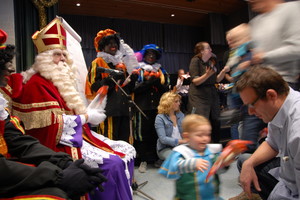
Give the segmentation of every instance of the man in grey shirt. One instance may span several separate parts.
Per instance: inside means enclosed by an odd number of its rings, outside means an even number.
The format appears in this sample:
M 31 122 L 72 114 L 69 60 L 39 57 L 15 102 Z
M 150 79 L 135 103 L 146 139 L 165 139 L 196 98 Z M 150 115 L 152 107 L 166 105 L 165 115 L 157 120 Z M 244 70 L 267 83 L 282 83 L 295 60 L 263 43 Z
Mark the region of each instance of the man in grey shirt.
M 300 1 L 294 1 L 286 3 L 282 0 L 249 0 L 252 11 L 260 13 L 250 21 L 252 39 L 256 47 L 254 51 L 252 62 L 255 64 L 263 63 L 268 65 L 282 76 L 289 84 L 292 88 L 298 90 L 299 86 L 297 85 L 300 69 L 300 27 L 299 23 L 300 15 Z

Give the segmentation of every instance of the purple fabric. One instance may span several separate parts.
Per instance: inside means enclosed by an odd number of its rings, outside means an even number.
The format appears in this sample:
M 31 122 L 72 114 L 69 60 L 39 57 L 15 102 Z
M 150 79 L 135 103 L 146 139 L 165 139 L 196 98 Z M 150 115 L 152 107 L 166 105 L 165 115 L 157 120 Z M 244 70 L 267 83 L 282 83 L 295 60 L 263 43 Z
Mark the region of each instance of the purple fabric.
M 72 142 L 73 147 L 81 147 L 82 145 L 83 140 L 82 135 L 82 128 L 81 119 L 79 115 L 78 115 L 75 120 L 75 121 L 77 125 L 78 126 L 74 127 L 74 129 L 76 133 L 73 136 L 72 134 L 73 139 L 69 140 Z
M 130 174 L 130 183 L 132 184 L 133 183 L 134 173 L 134 159 L 133 159 L 126 165 L 128 165 L 128 169 Z
M 107 181 L 102 184 L 104 188 L 104 192 L 101 192 L 97 189 L 90 193 L 89 196 L 91 200 L 132 200 L 132 195 L 131 188 L 130 188 L 128 180 L 124 172 L 125 168 L 125 164 L 121 159 L 119 156 L 114 155 L 110 155 L 110 158 L 106 159 L 104 157 L 103 162 L 104 163 L 98 166 L 103 170 L 103 175 L 109 180 Z M 134 165 L 134 159 L 132 159 L 128 164 L 127 163 L 130 174 L 130 176 L 133 177 Z M 130 180 L 130 185 L 132 182 L 132 177 Z

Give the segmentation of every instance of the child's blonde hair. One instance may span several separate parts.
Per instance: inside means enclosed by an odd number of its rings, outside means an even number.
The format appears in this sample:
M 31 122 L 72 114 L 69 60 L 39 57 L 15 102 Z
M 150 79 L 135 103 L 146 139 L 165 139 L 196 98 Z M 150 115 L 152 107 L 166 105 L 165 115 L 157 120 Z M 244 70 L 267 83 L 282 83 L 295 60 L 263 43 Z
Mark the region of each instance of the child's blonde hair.
M 167 92 L 163 94 L 160 99 L 159 106 L 157 107 L 158 109 L 158 114 L 169 114 L 170 111 L 173 105 L 173 104 L 177 98 L 178 99 L 181 100 L 181 96 L 179 94 L 172 92 Z
M 183 132 L 190 132 L 194 130 L 195 128 L 196 127 L 204 125 L 210 125 L 210 123 L 208 119 L 200 115 L 196 114 L 190 114 L 186 116 L 185 117 L 182 122 L 182 126 Z
M 229 37 L 231 37 L 231 41 L 232 40 L 239 43 L 239 45 L 244 44 L 242 43 L 249 42 L 251 40 L 250 31 L 250 27 L 247 23 L 243 23 L 233 28 L 226 33 L 226 38 Z

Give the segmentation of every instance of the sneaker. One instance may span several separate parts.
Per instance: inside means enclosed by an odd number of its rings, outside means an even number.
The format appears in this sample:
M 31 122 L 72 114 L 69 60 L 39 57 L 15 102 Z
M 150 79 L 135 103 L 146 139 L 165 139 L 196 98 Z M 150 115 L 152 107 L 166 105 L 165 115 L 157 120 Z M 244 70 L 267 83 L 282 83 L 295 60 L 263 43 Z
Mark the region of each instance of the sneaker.
M 162 166 L 163 160 L 160 159 L 158 160 L 154 163 L 154 167 L 159 168 L 160 168 L 161 164 Z
M 249 199 L 246 193 L 244 192 L 243 192 L 238 195 L 238 196 L 227 199 L 229 200 L 262 200 L 262 199 L 258 194 L 254 193 L 252 193 L 252 197 L 253 198 Z
M 138 170 L 140 173 L 145 173 L 147 170 L 147 162 L 143 161 L 145 162 L 141 162 L 139 167 Z

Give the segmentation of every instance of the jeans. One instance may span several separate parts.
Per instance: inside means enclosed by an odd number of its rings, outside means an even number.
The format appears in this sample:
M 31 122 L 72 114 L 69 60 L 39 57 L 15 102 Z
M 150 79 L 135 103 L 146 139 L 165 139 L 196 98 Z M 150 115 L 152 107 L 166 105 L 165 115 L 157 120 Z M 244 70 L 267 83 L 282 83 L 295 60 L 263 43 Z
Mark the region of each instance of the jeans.
M 241 137 L 242 140 L 249 140 L 253 142 L 253 144 L 247 145 L 248 147 L 248 151 L 247 149 L 246 153 L 253 153 L 256 149 L 258 145 L 259 134 L 261 130 L 267 126 L 268 125 L 254 115 L 249 115 L 248 112 L 247 107 L 245 107 L 243 118 L 243 129 Z
M 231 136 L 231 138 L 232 140 L 239 139 L 239 133 L 238 129 L 239 123 L 234 123 L 236 124 L 232 124 L 230 128 Z
M 267 200 L 268 197 L 271 192 L 278 182 L 278 180 L 268 173 L 271 169 L 275 168 L 280 166 L 280 157 L 276 157 L 266 162 L 259 165 L 254 168 L 256 173 L 261 190 L 260 192 L 257 192 L 253 186 L 252 188 L 252 192 L 257 193 L 261 196 L 262 199 Z M 237 163 L 237 167 L 239 171 L 241 171 L 243 162 L 248 159 L 251 155 L 252 154 L 241 154 L 238 159 Z
M 182 102 L 180 106 L 180 110 L 184 113 L 187 113 L 188 109 L 187 110 L 188 98 L 188 93 L 177 93 L 182 97 L 181 100 Z
M 228 107 L 231 109 L 240 109 L 243 104 L 242 99 L 241 99 L 239 94 L 237 93 L 229 93 L 227 97 Z
M 231 109 L 240 109 L 241 105 L 242 105 L 242 101 L 239 96 L 240 95 L 236 94 L 229 93 L 227 96 L 228 108 Z M 238 129 L 239 123 L 235 123 L 231 125 L 230 129 L 231 135 L 231 139 L 239 139 L 239 133 Z
M 157 151 L 157 154 L 160 160 L 164 160 L 171 154 L 172 150 L 172 148 L 167 148 L 163 149 L 159 151 Z

